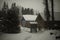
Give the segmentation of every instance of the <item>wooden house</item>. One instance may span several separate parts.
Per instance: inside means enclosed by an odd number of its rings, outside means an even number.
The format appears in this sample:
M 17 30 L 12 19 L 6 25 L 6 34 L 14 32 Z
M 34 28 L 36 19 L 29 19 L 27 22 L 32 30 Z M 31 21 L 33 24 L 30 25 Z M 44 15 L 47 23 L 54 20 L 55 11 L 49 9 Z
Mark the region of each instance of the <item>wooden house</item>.
M 22 26 L 29 27 L 30 27 L 32 23 L 35 24 L 35 22 L 38 22 L 36 21 L 37 15 L 23 15 L 22 24 Z
M 27 27 L 31 27 L 31 25 L 33 25 L 38 26 L 36 27 L 40 29 L 39 30 L 42 28 L 46 28 L 45 22 L 44 21 L 40 14 L 36 15 L 23 15 L 23 16 L 22 20 L 23 18 L 22 22 L 22 26 Z
M 39 29 L 43 29 L 42 28 L 46 29 L 47 28 L 47 24 L 40 14 L 39 13 L 36 19 L 36 20 L 38 23 L 38 25 L 37 25 Z

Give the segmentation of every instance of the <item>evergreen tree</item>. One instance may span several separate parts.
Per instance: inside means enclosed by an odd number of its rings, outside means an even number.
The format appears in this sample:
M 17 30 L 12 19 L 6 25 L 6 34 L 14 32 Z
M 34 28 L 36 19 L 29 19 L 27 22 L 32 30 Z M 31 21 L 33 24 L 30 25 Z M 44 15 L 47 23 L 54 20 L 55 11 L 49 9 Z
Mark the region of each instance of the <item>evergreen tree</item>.
M 7 24 L 8 24 L 7 21 L 9 20 L 7 20 L 8 8 L 8 4 L 7 6 L 6 2 L 4 2 L 2 10 L 0 14 L 2 14 L 0 16 L 1 22 L 1 26 L 2 32 L 7 32 L 8 31 Z
M 27 8 L 27 14 L 30 14 L 30 10 L 31 9 Z
M 25 12 L 24 7 L 22 7 L 22 14 L 26 13 Z
M 32 8 L 30 12 L 32 13 L 29 14 L 34 14 L 34 12 Z
M 8 17 L 9 15 L 8 20 L 10 20 L 11 25 L 10 23 L 11 27 L 10 28 L 11 30 L 11 32 L 19 32 L 20 31 L 19 22 L 20 24 L 19 19 L 19 15 L 18 17 L 19 13 L 19 8 L 16 7 L 16 3 L 13 3 L 9 12 L 9 13 Z
M 27 8 L 24 9 L 22 6 L 22 14 L 34 14 L 33 9 Z
M 27 14 L 27 8 L 25 8 L 25 13 L 23 14 Z

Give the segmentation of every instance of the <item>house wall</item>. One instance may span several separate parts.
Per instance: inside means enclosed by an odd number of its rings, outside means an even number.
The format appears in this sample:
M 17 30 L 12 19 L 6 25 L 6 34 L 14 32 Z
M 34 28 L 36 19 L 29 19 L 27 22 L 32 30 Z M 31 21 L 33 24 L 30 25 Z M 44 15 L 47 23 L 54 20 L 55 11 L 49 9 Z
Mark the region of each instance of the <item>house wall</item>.
M 33 26 L 34 25 L 38 26 L 35 24 L 31 24 L 28 22 L 26 22 L 25 27 L 26 27 L 30 28 L 31 26 L 32 25 Z
M 26 21 L 24 19 L 21 24 L 24 28 L 25 27 Z
M 38 26 L 37 24 L 38 28 L 42 29 L 40 28 L 46 28 L 47 26 L 47 25 L 43 19 L 40 14 L 39 14 L 36 20 L 38 22 Z
M 27 20 L 25 26 L 26 27 L 30 28 L 29 27 L 31 26 L 29 22 Z

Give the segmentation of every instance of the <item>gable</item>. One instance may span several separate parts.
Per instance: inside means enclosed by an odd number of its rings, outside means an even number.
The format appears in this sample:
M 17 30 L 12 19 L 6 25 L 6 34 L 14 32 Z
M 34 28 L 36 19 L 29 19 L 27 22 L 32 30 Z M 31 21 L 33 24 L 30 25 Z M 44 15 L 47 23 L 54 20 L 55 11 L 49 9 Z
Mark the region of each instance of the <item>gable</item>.
M 38 15 L 36 21 L 42 21 L 40 20 L 44 21 L 43 17 L 39 14 Z

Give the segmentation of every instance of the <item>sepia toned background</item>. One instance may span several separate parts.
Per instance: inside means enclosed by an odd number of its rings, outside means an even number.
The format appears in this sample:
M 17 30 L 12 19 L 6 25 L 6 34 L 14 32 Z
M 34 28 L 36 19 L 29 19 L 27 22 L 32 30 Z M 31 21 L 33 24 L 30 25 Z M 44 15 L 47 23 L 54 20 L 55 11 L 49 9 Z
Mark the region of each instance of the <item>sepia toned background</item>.
M 3 2 L 6 1 L 10 9 L 12 3 L 17 2 L 15 3 L 19 6 L 21 6 L 25 8 L 33 8 L 35 12 L 36 14 L 36 12 L 40 12 L 40 13 L 45 20 L 44 14 L 44 10 L 45 6 L 43 3 L 43 0 L 0 0 L 0 11 L 3 5 Z M 60 18 L 59 19 L 60 16 L 60 7 L 59 9 L 60 5 L 60 0 L 54 0 L 54 14 L 55 20 L 58 20 L 59 22 Z M 51 12 L 51 9 L 50 2 L 49 3 L 49 8 Z M 50 0 L 49 0 L 49 1 L 50 1 Z

